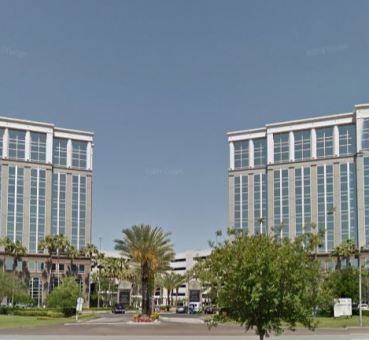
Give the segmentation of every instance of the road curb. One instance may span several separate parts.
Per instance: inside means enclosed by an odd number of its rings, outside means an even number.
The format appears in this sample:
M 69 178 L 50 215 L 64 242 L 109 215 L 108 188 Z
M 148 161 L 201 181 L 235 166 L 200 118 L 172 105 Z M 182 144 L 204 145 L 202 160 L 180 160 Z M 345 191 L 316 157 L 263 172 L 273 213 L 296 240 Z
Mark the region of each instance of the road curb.
M 202 319 L 186 318 L 172 318 L 168 317 L 160 316 L 160 320 L 169 322 L 178 323 L 195 324 L 204 324 L 204 322 Z

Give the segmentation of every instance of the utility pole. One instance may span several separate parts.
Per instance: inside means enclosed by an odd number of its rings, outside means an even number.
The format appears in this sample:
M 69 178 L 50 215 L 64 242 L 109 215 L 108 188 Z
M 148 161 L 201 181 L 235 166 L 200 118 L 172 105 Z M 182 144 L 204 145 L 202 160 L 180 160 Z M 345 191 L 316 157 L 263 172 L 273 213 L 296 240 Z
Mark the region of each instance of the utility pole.
M 360 253 L 358 258 L 359 272 L 359 311 L 360 327 L 362 327 L 362 277 L 361 268 Z

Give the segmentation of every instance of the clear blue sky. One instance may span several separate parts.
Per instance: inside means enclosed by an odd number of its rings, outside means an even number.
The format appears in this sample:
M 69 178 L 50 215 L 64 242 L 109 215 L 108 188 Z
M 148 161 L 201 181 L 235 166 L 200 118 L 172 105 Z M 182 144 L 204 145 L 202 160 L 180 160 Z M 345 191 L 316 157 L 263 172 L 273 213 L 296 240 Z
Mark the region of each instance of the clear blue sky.
M 75 1 L 11 1 L 0 0 L 0 115 L 51 122 L 63 127 L 95 131 L 93 239 L 96 244 L 101 235 L 103 249 L 113 249 L 113 239 L 121 236 L 121 229 L 139 223 L 159 225 L 171 232 L 177 250 L 205 248 L 216 230 L 227 226 L 227 182 L 228 148 L 225 135 L 227 131 L 261 126 L 266 123 L 317 115 L 351 111 L 354 104 L 369 102 L 369 1 L 274 1 L 218 0 Z

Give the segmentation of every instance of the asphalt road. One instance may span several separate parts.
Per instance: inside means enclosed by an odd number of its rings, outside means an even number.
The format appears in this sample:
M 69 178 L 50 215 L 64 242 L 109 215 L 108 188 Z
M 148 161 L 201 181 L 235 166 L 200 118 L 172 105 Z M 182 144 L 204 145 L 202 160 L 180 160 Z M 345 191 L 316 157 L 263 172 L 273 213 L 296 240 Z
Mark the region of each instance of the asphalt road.
M 223 340 L 231 338 L 235 340 L 246 338 L 252 340 L 259 338 L 252 332 L 246 333 L 242 327 L 230 325 L 220 325 L 217 327 L 209 330 L 205 324 L 201 324 L 197 316 L 179 315 L 167 314 L 163 315 L 166 321 L 162 321 L 156 324 L 140 324 L 132 323 L 132 314 L 118 315 L 114 315 L 110 313 L 102 313 L 98 318 L 91 320 L 83 320 L 78 323 L 73 323 L 62 325 L 45 326 L 33 328 L 4 329 L 0 330 L 0 340 L 18 340 L 29 339 L 34 340 L 43 339 L 57 340 L 67 338 L 71 340 L 100 339 L 103 335 L 106 340 L 124 339 L 122 340 L 145 340 L 152 339 L 157 340 L 162 339 L 166 340 L 173 339 L 173 340 L 198 339 L 204 340 L 216 338 L 218 340 Z M 326 330 L 322 329 L 312 332 L 305 330 L 300 330 L 296 332 L 286 332 L 285 335 L 277 338 L 281 340 L 286 339 L 290 340 L 293 339 L 305 340 L 312 339 L 335 340 L 369 340 L 369 328 L 357 328 L 353 329 L 338 329 Z M 277 339 L 272 336 L 268 339 Z

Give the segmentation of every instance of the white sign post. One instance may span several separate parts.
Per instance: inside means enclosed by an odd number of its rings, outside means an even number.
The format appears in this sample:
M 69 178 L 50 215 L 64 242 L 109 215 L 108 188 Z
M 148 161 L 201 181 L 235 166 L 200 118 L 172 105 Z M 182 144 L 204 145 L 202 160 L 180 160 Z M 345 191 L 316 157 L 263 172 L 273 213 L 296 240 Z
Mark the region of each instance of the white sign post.
M 78 321 L 78 313 L 81 313 L 82 312 L 82 308 L 84 301 L 85 300 L 81 297 L 80 296 L 77 300 L 76 311 L 76 321 Z
M 343 316 L 350 317 L 352 316 L 352 302 L 351 298 L 341 298 L 335 300 L 334 309 L 334 318 Z

